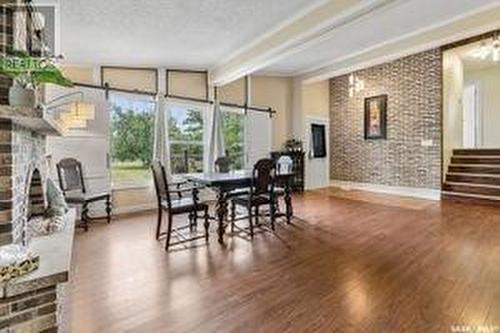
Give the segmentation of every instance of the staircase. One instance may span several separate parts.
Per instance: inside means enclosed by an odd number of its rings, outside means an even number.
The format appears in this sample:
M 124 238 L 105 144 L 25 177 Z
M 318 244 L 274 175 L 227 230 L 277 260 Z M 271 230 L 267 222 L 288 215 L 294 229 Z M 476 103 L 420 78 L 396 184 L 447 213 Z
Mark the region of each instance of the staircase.
M 500 149 L 455 149 L 453 153 L 444 184 L 442 188 L 442 198 L 471 202 L 493 204 L 500 206 Z

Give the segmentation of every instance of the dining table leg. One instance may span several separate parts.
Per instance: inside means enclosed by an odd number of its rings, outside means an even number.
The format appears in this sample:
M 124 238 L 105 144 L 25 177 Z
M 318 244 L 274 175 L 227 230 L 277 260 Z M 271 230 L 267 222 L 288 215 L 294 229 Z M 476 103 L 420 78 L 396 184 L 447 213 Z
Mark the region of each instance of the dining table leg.
M 288 180 L 285 183 L 285 193 L 284 197 L 285 205 L 286 212 L 285 212 L 287 224 L 290 224 L 293 216 L 293 208 L 292 204 L 291 191 L 290 180 L 286 179 Z
M 218 235 L 218 239 L 219 243 L 223 244 L 224 240 L 223 239 L 225 231 L 225 219 L 228 213 L 227 191 L 220 189 L 217 192 L 216 208 L 216 212 L 218 220 L 218 230 L 217 228 Z

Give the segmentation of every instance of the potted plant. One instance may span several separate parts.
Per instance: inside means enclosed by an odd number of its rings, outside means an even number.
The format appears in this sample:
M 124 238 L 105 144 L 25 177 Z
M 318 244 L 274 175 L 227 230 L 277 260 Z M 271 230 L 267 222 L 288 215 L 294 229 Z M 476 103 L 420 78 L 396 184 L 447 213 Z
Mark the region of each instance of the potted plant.
M 35 107 L 37 103 L 36 96 L 36 91 L 43 83 L 49 83 L 67 87 L 72 87 L 73 83 L 62 75 L 60 70 L 55 66 L 55 58 L 43 57 L 32 57 L 24 51 L 13 51 L 0 59 L 0 74 L 13 79 L 13 84 L 9 90 L 9 105 L 14 106 Z

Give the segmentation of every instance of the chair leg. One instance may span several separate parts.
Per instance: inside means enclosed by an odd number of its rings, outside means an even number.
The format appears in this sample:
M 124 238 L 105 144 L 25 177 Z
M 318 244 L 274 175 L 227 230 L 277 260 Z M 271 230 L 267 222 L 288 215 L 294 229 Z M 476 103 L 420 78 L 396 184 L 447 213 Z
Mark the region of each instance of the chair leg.
M 81 218 L 85 232 L 87 232 L 89 228 L 89 223 L 88 208 L 87 203 L 84 203 L 82 207 Z
M 260 213 L 260 206 L 258 205 L 256 206 L 255 207 L 255 225 L 258 226 L 260 225 L 260 221 L 259 217 Z
M 168 250 L 170 243 L 171 236 L 172 230 L 173 218 L 172 214 L 169 213 L 168 216 L 167 237 L 166 238 L 165 250 L 168 251 Z
M 253 211 L 252 206 L 249 206 L 248 209 L 249 217 L 249 221 L 250 235 L 253 240 L 254 235 L 253 222 Z
M 274 232 L 275 230 L 275 226 L 276 212 L 276 208 L 275 201 L 273 198 L 270 203 L 270 211 L 271 227 Z
M 206 242 L 208 242 L 209 236 L 209 214 L 208 209 L 207 207 L 204 211 L 204 222 L 205 234 L 205 238 Z
M 193 229 L 196 230 L 197 230 L 198 218 L 198 211 L 195 210 L 193 213 Z
M 230 206 L 231 212 L 231 231 L 233 234 L 234 230 L 234 227 L 236 215 L 236 206 L 234 201 L 231 202 L 231 208 Z
M 112 210 L 111 201 L 110 197 L 107 197 L 106 202 L 106 206 L 107 220 L 108 225 L 111 221 L 111 216 Z
M 160 236 L 162 220 L 162 213 L 163 211 L 160 207 L 158 210 L 158 217 L 156 231 L 156 239 L 158 240 Z
M 190 232 L 192 232 L 194 228 L 193 229 L 194 221 L 193 223 L 194 219 L 194 215 L 193 212 L 190 212 L 188 215 L 189 224 L 189 228 Z

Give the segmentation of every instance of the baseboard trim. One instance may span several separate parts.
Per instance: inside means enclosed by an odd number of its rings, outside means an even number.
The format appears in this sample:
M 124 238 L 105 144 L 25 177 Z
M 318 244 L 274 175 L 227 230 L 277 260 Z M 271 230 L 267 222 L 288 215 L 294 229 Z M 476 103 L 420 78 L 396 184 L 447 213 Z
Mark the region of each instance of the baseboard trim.
M 438 201 L 442 200 L 441 199 L 441 190 L 423 188 L 403 187 L 390 186 L 377 184 L 363 183 L 354 182 L 337 180 L 330 180 L 330 186 L 340 188 L 344 190 L 360 190 L 379 193 L 389 194 L 408 197 Z
M 113 208 L 113 215 L 123 215 L 141 212 L 145 212 L 157 209 L 157 205 L 153 204 L 143 204 L 145 205 L 140 205 L 129 207 L 121 207 Z

